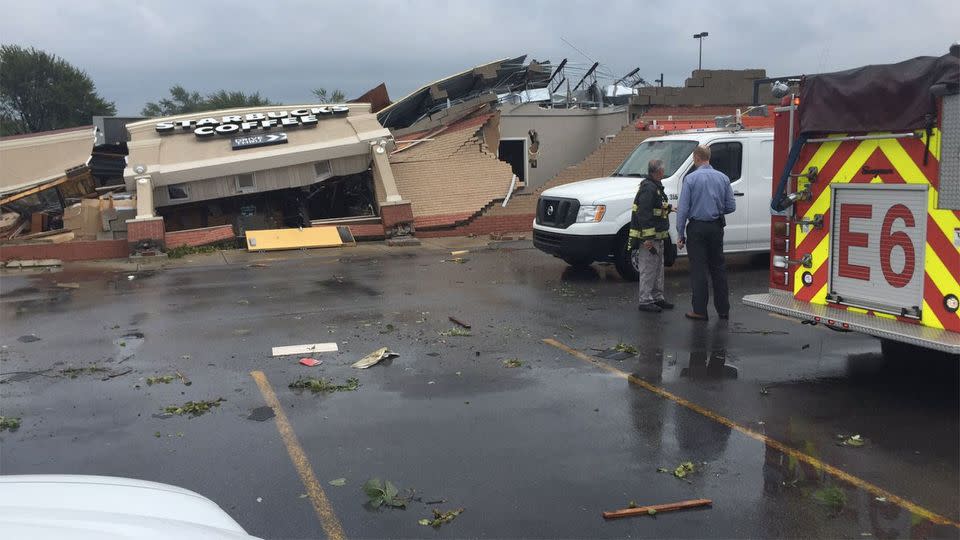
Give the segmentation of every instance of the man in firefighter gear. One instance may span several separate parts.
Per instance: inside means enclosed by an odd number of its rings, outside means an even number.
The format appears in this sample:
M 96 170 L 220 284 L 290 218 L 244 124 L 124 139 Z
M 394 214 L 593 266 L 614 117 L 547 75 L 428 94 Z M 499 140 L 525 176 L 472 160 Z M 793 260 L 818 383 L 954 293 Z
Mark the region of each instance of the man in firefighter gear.
M 648 164 L 648 172 L 641 183 L 634 201 L 632 212 L 628 246 L 639 272 L 639 311 L 657 313 L 665 309 L 671 309 L 675 306 L 666 300 L 663 293 L 664 273 L 664 240 L 669 238 L 669 215 L 671 208 L 661 182 L 665 174 L 662 160 L 651 160 Z

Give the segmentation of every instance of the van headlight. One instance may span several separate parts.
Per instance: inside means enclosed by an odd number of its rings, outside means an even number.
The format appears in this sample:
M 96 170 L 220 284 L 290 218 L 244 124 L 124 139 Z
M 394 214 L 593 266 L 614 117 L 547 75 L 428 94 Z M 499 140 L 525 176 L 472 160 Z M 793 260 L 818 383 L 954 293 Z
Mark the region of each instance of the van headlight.
M 605 205 L 588 205 L 580 207 L 576 220 L 577 223 L 592 223 L 601 221 L 605 213 L 606 208 Z

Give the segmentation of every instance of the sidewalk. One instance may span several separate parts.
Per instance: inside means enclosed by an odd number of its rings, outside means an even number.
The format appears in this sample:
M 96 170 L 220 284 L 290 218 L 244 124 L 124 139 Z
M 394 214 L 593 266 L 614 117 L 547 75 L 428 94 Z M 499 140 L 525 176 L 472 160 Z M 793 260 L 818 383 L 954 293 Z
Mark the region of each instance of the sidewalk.
M 65 262 L 63 268 L 130 272 L 159 270 L 177 268 L 261 264 L 299 259 L 337 259 L 347 256 L 387 256 L 412 252 L 421 253 L 445 253 L 449 256 L 450 252 L 461 250 L 485 250 L 505 242 L 491 240 L 486 235 L 474 237 L 449 237 L 421 239 L 421 246 L 399 247 L 388 247 L 384 241 L 359 242 L 355 245 L 342 247 L 262 252 L 248 252 L 242 248 L 201 254 L 188 255 L 177 259 L 160 258 L 153 260 L 132 261 L 128 259 L 114 259 L 110 260 Z M 9 271 L 3 273 L 21 272 L 17 270 Z

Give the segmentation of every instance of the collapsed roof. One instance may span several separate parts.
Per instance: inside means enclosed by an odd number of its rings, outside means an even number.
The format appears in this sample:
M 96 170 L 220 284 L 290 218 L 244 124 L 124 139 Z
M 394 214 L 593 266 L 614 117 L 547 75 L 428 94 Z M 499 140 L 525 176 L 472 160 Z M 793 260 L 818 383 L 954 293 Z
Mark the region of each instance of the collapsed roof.
M 542 63 L 532 60 L 525 65 L 526 54 L 512 59 L 504 59 L 484 64 L 426 85 L 380 111 L 377 118 L 383 126 L 393 130 L 406 128 L 423 118 L 454 104 L 472 99 L 485 94 L 495 95 L 504 93 L 545 87 L 551 75 L 551 68 L 549 62 Z

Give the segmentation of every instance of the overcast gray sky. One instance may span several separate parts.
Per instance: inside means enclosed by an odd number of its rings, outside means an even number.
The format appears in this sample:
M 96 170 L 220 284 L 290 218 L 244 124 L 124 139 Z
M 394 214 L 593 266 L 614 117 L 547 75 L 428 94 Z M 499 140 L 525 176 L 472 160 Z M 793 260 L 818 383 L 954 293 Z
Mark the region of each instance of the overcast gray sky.
M 887 63 L 921 55 L 945 55 L 949 44 L 960 39 L 960 2 L 953 0 L 825 0 L 804 2 L 695 0 L 601 1 L 415 1 L 189 0 L 143 1 L 139 0 L 0 0 L 0 42 L 39 48 L 61 56 L 89 74 L 103 97 L 116 102 L 119 114 L 138 114 L 145 102 L 159 99 L 175 83 L 206 93 L 219 89 L 257 91 L 274 101 L 293 103 L 310 101 L 312 87 L 340 88 L 351 98 L 384 81 L 394 100 L 433 80 L 494 59 L 522 55 L 555 63 L 566 57 L 585 68 L 592 62 L 562 41 L 567 40 L 614 74 L 622 75 L 636 67 L 649 82 L 664 72 L 667 85 L 680 85 L 696 66 L 698 48 L 693 33 L 708 31 L 702 59 L 705 68 L 765 68 L 770 76 L 838 70 L 871 63 Z

